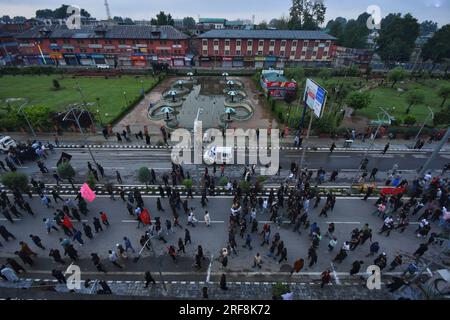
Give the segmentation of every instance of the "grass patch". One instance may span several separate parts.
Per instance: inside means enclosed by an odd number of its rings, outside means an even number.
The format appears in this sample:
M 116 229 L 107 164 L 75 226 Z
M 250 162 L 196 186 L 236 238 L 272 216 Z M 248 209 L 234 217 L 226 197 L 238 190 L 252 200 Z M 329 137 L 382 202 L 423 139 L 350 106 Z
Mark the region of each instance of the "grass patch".
M 30 99 L 29 105 L 46 105 L 56 112 L 64 111 L 69 104 L 82 102 L 81 95 L 77 88 L 77 83 L 79 83 L 86 101 L 87 102 L 96 102 L 99 97 L 99 110 L 103 123 L 110 123 L 115 119 L 134 101 L 140 97 L 142 85 L 146 91 L 152 89 L 158 82 L 158 77 L 146 76 L 131 76 L 113 77 L 106 79 L 103 77 L 79 77 L 73 78 L 68 76 L 63 78 L 59 75 L 43 75 L 39 76 L 27 75 L 19 75 L 17 76 L 4 76 L 0 78 L 0 99 L 10 98 L 25 97 Z M 57 79 L 61 88 L 60 90 L 54 90 L 53 83 L 53 79 Z M 96 114 L 97 106 L 93 106 L 92 112 Z M 122 94 L 126 91 L 126 95 Z M 141 79 L 143 82 L 141 86 Z

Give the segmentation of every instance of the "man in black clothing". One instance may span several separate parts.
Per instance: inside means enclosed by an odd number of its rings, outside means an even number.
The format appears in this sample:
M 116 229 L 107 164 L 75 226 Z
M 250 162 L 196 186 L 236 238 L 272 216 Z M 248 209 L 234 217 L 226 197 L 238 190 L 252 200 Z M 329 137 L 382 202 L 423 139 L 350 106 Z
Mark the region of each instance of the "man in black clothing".
M 52 276 L 56 278 L 60 284 L 66 284 L 67 282 L 65 277 L 61 271 L 56 269 L 53 269 L 52 272 Z
M 156 282 L 153 278 L 150 272 L 151 271 L 146 271 L 145 274 L 145 282 L 146 280 L 144 288 L 147 288 L 150 283 L 156 284 Z

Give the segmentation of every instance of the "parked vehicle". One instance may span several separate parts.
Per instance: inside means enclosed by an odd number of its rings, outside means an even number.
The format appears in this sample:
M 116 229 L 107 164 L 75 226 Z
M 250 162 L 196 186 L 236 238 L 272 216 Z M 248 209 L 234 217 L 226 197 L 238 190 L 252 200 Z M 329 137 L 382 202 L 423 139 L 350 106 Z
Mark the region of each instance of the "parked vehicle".
M 228 163 L 228 164 L 232 163 L 233 159 L 233 148 L 229 147 L 222 147 L 212 146 L 211 148 L 206 150 L 204 154 L 204 161 L 207 165 L 211 165 L 215 162 L 219 164 L 224 163 Z
M 15 140 L 8 136 L 2 136 L 4 137 L 0 137 L 0 150 L 7 152 L 12 148 L 16 148 L 17 146 L 17 142 L 16 144 Z

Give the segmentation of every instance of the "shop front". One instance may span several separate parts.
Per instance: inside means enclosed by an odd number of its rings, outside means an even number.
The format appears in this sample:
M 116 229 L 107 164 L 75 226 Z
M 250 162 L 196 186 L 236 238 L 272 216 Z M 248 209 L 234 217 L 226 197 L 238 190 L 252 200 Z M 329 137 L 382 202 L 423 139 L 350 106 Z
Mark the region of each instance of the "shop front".
M 252 68 L 255 67 L 255 61 L 253 57 L 244 57 L 243 60 L 244 67 L 248 68 Z
M 94 54 L 90 56 L 93 58 L 96 65 L 102 65 L 106 64 L 105 55 L 99 54 Z
M 225 68 L 232 68 L 233 64 L 233 60 L 232 57 L 223 57 L 222 63 L 222 67 Z
M 157 63 L 158 61 L 158 57 L 155 55 L 147 55 L 146 58 L 147 65 L 150 66 L 154 63 Z
M 145 67 L 147 65 L 146 62 L 146 57 L 143 55 L 140 55 L 136 56 L 131 56 L 131 58 L 132 66 L 139 67 Z
M 232 62 L 232 66 L 235 67 L 244 67 L 244 62 L 243 57 L 234 57 Z
M 211 61 L 209 57 L 206 57 L 202 56 L 202 58 L 201 56 L 199 60 L 200 62 L 200 66 L 203 67 L 210 67 L 211 65 Z
M 59 66 L 64 66 L 66 65 L 66 61 L 61 53 L 57 52 L 54 52 L 49 54 L 50 58 L 53 62 L 54 65 Z
M 106 64 L 107 64 L 111 67 L 115 67 L 116 65 L 117 60 L 117 56 L 113 55 L 105 55 L 106 61 L 105 60 Z
M 119 66 L 124 67 L 128 67 L 132 66 L 132 62 L 131 57 L 127 56 L 123 56 L 118 58 Z
M 93 59 L 92 59 L 90 55 L 84 54 L 79 54 L 78 56 L 79 64 L 83 66 L 93 66 L 95 63 Z M 68 56 L 66 55 L 65 55 L 66 57 Z
M 63 59 L 58 60 L 60 65 L 75 66 L 79 65 L 77 58 L 75 54 L 64 54 L 63 57 Z
M 172 58 L 170 57 L 158 57 L 158 63 L 165 64 L 169 64 L 167 65 L 172 66 Z
M 276 66 L 277 58 L 278 57 L 272 56 L 266 56 L 264 60 L 264 68 L 274 68 Z
M 23 56 L 23 61 L 24 61 L 26 65 L 35 65 L 39 64 L 39 56 L 37 55 L 29 55 L 27 56 Z
M 255 68 L 263 68 L 264 66 L 265 57 L 255 57 Z
M 174 67 L 183 67 L 185 64 L 185 57 L 183 56 L 176 56 L 172 57 L 172 63 Z

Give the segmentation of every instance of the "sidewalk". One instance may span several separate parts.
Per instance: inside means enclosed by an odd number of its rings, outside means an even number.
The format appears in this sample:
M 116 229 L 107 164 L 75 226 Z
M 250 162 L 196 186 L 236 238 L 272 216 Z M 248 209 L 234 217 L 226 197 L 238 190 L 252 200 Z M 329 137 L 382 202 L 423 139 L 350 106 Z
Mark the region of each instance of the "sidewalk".
M 337 145 L 335 151 L 350 150 L 363 150 L 370 149 L 380 151 L 384 149 L 386 143 L 390 142 L 390 146 L 389 151 L 401 151 L 430 152 L 434 150 L 438 142 L 426 143 L 421 150 L 411 149 L 415 141 L 401 139 L 391 140 L 387 138 L 376 139 L 373 146 L 368 138 L 364 143 L 360 140 L 355 140 L 349 148 L 344 148 L 345 139 L 320 138 L 316 136 L 311 136 L 308 141 L 303 140 L 303 146 L 310 148 L 317 148 L 323 150 L 328 150 L 333 142 Z M 64 132 L 64 134 L 58 137 L 61 145 L 80 144 L 87 142 L 92 144 L 107 145 L 118 145 L 131 147 L 134 146 L 141 146 L 145 145 L 145 140 L 136 139 L 133 131 L 130 135 L 131 142 L 118 143 L 115 135 L 106 140 L 103 136 L 101 132 L 86 134 L 86 137 L 78 133 L 70 132 Z M 18 141 L 25 142 L 29 139 L 31 140 L 35 139 L 29 134 L 17 132 L 3 134 L 8 135 Z M 158 127 L 158 131 L 152 130 L 149 131 L 152 146 L 163 140 Z M 280 140 L 280 147 L 294 147 L 294 136 L 288 136 Z M 54 133 L 39 133 L 37 139 L 43 142 L 49 141 L 54 144 Z M 446 143 L 440 151 L 450 152 L 450 143 Z
M 114 294 L 110 295 L 96 295 L 95 293 L 100 287 L 93 288 L 94 282 L 86 289 L 83 280 L 81 289 L 76 291 L 72 299 L 78 299 L 78 295 L 89 295 L 94 299 L 98 298 L 107 299 L 116 299 L 120 296 L 126 296 L 145 297 L 149 299 L 202 299 L 202 288 L 207 286 L 209 299 L 214 300 L 271 300 L 273 283 L 269 282 L 227 282 L 228 290 L 221 290 L 217 282 L 187 281 L 172 281 L 166 282 L 167 293 L 159 280 L 155 285 L 150 284 L 149 288 L 144 288 L 144 281 L 106 281 Z M 315 279 L 307 282 L 291 282 L 287 283 L 294 295 L 294 300 L 391 300 L 396 298 L 386 289 L 386 284 L 382 285 L 382 290 L 368 290 L 365 286 L 364 281 L 359 280 L 343 281 L 338 284 L 332 284 L 320 289 L 320 280 Z M 68 293 L 69 291 L 65 285 L 59 284 L 53 279 L 34 280 L 30 279 L 21 279 L 16 284 L 2 280 L 0 284 L 2 295 L 6 296 L 9 289 L 21 288 L 24 292 L 28 291 L 39 292 L 45 288 L 53 287 L 57 293 Z

